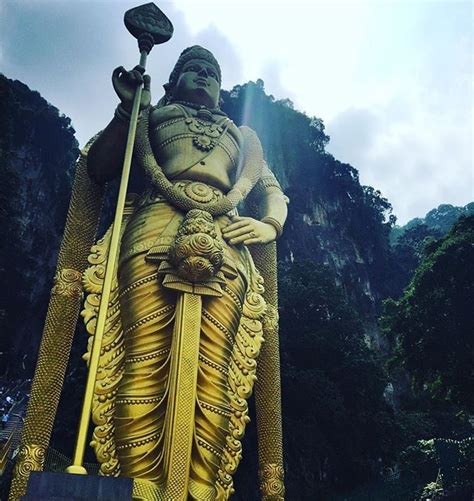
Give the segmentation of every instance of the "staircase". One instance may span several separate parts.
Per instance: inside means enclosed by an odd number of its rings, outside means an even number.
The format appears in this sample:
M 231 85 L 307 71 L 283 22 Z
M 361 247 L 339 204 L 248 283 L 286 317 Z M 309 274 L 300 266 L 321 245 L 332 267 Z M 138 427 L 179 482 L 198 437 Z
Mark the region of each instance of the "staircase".
M 15 402 L 9 411 L 9 419 L 4 429 L 0 429 L 0 476 L 3 475 L 5 469 L 8 462 L 12 457 L 17 449 L 20 441 L 23 424 L 23 417 L 27 403 L 27 399 L 26 395 L 22 395 L 19 401 Z M 24 383 L 22 383 L 15 388 L 15 391 L 21 389 Z

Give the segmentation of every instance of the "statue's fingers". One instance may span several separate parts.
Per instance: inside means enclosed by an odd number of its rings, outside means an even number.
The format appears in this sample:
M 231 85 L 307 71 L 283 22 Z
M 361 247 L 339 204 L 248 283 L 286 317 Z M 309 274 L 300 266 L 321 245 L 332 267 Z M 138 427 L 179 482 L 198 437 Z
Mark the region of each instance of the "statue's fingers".
M 251 231 L 247 231 L 241 235 L 231 238 L 229 241 L 230 244 L 236 244 L 244 242 L 244 241 L 257 238 L 258 239 L 260 238 L 256 233 Z
M 132 69 L 138 71 L 139 73 L 143 75 L 145 72 L 145 67 L 141 65 L 137 65 Z
M 254 238 L 247 239 L 243 241 L 244 245 L 262 244 L 263 243 L 261 238 L 256 238 L 258 237 Z
M 150 91 L 151 78 L 150 75 L 143 75 L 144 86 L 144 90 L 146 91 Z
M 247 221 L 252 219 L 246 216 L 240 216 L 234 215 L 236 216 L 232 216 L 232 220 L 233 222 L 242 221 Z
M 242 227 L 249 226 L 249 222 L 246 220 L 242 220 L 234 223 L 232 223 L 227 226 L 222 230 L 223 234 L 226 234 L 235 230 Z
M 130 72 L 129 73 L 130 77 L 132 81 L 138 84 L 142 84 L 144 81 L 143 76 L 139 71 L 134 69 Z
M 242 235 L 246 235 L 252 232 L 252 229 L 249 225 L 242 227 L 234 230 L 223 235 L 226 239 L 231 239 Z
M 228 240 L 237 236 L 248 234 L 252 231 L 252 228 L 248 226 L 244 226 L 233 230 L 229 232 L 223 233 L 223 237 Z

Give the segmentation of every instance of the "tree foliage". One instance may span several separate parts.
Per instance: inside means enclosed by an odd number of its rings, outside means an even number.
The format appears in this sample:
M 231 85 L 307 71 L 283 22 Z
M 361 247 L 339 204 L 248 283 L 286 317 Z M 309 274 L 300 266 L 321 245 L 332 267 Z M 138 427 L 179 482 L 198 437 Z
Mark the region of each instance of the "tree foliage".
M 385 330 L 395 341 L 397 353 L 396 360 L 409 371 L 418 390 L 427 392 L 434 399 L 454 403 L 469 412 L 474 412 L 474 318 L 472 314 L 472 308 L 474 293 L 474 215 L 459 219 L 447 236 L 426 245 L 426 254 L 404 294 L 398 301 L 390 300 L 385 303 L 385 311 L 382 320 Z
M 397 226 L 392 227 L 390 234 L 394 265 L 397 277 L 394 281 L 392 296 L 399 296 L 407 285 L 412 277 L 415 270 L 423 258 L 425 245 L 434 239 L 438 239 L 445 235 L 459 218 L 464 215 L 474 214 L 474 202 L 463 207 L 459 207 L 448 204 L 443 204 L 429 211 L 424 218 L 415 218 L 411 220 L 405 225 L 401 227 Z
M 348 304 L 340 288 L 335 285 L 335 277 L 327 267 L 308 262 L 296 262 L 282 266 L 280 286 L 282 357 L 282 378 L 286 445 L 285 452 L 288 465 L 288 499 L 314 499 L 332 492 L 351 487 L 377 474 L 382 466 L 394 458 L 397 450 L 395 439 L 397 427 L 393 413 L 382 396 L 388 380 L 379 362 L 365 343 L 360 320 Z
M 401 233 L 395 241 L 392 248 L 397 268 L 399 271 L 397 288 L 395 292 L 398 296 L 408 284 L 424 255 L 425 245 L 429 242 L 434 239 L 440 238 L 442 235 L 441 231 L 435 228 L 431 228 L 423 222 L 409 227 Z

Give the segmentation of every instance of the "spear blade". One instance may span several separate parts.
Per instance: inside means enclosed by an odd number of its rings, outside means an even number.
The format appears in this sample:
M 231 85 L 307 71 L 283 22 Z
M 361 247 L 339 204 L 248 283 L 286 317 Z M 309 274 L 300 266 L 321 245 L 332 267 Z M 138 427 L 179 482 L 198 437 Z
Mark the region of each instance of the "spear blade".
M 171 22 L 163 12 L 153 3 L 149 3 L 127 10 L 124 16 L 124 22 L 127 29 L 134 37 L 138 39 L 144 34 L 152 35 L 154 44 L 160 44 L 164 43 L 170 39 L 173 33 L 173 26 Z

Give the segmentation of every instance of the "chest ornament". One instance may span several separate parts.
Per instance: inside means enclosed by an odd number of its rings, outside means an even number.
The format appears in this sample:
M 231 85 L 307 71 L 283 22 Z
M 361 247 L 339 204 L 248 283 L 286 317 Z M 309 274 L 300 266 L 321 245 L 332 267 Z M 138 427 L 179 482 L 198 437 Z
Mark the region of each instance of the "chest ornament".
M 185 121 L 189 131 L 193 134 L 192 140 L 194 146 L 198 148 L 199 150 L 207 152 L 213 149 L 219 141 L 224 131 L 224 130 L 220 125 L 211 123 L 212 124 L 207 123 L 196 118 L 189 117 Z

